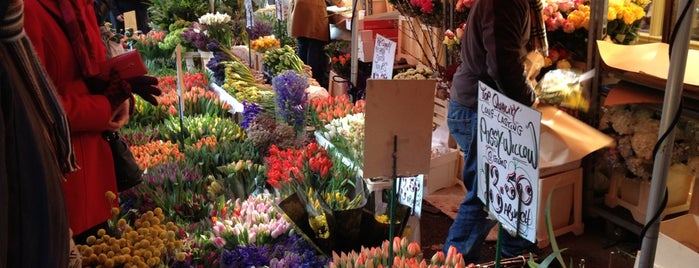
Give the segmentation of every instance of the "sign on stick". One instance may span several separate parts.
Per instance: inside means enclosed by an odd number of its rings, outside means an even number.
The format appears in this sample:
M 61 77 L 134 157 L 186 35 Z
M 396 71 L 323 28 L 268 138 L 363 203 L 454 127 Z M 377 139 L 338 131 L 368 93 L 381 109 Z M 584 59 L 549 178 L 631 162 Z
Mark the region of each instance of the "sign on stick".
M 396 42 L 395 42 L 378 34 L 376 36 L 373 59 L 372 68 L 372 73 L 371 78 L 378 79 L 392 79 L 393 75 L 393 68 L 395 57 L 396 46 Z
M 536 237 L 536 227 L 538 211 L 539 147 L 541 116 L 540 112 L 517 102 L 500 93 L 480 81 L 478 93 L 478 120 L 476 133 L 477 145 L 478 180 L 478 197 L 486 204 L 491 214 L 495 216 L 503 228 L 512 233 L 516 233 L 530 241 L 534 242 Z

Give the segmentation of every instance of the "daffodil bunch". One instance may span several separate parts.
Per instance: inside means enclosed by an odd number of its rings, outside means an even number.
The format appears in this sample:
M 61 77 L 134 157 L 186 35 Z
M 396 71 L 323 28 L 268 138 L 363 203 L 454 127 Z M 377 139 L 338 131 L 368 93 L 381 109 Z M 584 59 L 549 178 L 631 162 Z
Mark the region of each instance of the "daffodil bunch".
M 269 50 L 272 49 L 280 48 L 280 41 L 273 36 L 264 36 L 259 38 L 252 41 L 250 45 L 253 50 L 257 52 L 264 53 Z

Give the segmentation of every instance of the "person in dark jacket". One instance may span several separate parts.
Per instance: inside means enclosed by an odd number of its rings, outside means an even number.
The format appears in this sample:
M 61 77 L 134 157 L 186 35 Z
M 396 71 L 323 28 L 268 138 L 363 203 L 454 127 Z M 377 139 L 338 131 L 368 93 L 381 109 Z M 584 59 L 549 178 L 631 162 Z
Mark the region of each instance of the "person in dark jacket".
M 539 50 L 545 55 L 547 48 L 541 13 L 542 3 L 537 0 L 479 0 L 472 6 L 467 22 L 465 31 L 461 41 L 461 63 L 454 75 L 450 95 L 448 111 L 448 125 L 450 132 L 464 153 L 464 164 L 462 178 L 467 191 L 466 197 L 460 206 L 456 217 L 451 227 L 443 249 L 446 254 L 450 246 L 455 246 L 458 251 L 462 253 L 467 263 L 477 263 L 480 247 L 490 230 L 497 222 L 486 218 L 488 213 L 484 209 L 484 204 L 477 198 L 477 159 L 476 144 L 478 83 L 481 81 L 511 98 L 525 105 L 532 106 L 536 100 L 533 88 L 526 76 L 523 63 L 529 50 Z M 507 235 L 503 236 L 502 251 L 504 257 L 511 257 L 537 250 L 536 245 L 522 238 Z
M 124 13 L 131 11 L 135 11 L 136 15 L 136 21 L 138 30 L 145 34 L 149 32 L 150 28 L 148 24 L 149 18 L 148 10 L 149 2 L 142 0 L 112 0 L 111 6 L 112 14 L 115 17 L 117 24 L 116 26 L 119 33 L 123 33 L 125 25 L 124 24 Z

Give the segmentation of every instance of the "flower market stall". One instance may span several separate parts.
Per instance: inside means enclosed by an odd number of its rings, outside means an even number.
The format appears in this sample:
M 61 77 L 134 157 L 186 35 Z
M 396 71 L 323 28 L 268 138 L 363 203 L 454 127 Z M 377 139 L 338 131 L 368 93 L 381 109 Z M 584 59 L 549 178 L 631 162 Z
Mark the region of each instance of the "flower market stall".
M 313 70 L 296 55 L 296 39 L 287 35 L 285 13 L 290 1 L 252 1 L 254 22 L 246 21 L 246 9 L 241 1 L 179 1 L 153 0 L 150 12 L 154 29 L 147 34 L 123 33 L 122 44 L 126 50 L 138 50 L 162 92 L 155 107 L 137 96 L 133 116 L 120 132 L 144 172 L 141 184 L 120 193 L 105 193 L 105 200 L 113 204 L 111 221 L 79 247 L 84 267 L 387 267 L 467 267 L 462 255 L 453 248 L 427 257 L 419 244 L 419 219 L 413 215 L 415 206 L 401 204 L 392 218 L 386 207 L 392 197 L 388 178 L 365 178 L 362 170 L 366 151 L 367 82 L 372 62 L 368 54 L 355 55 L 347 41 L 332 40 L 321 52 L 328 57 L 330 85 L 321 85 L 312 78 Z M 627 205 L 639 222 L 645 215 L 637 193 L 629 193 L 628 186 L 649 190 L 653 147 L 659 127 L 659 112 L 636 104 L 595 107 L 594 96 L 582 74 L 595 66 L 589 66 L 591 0 L 546 0 L 543 15 L 551 49 L 546 57 L 531 58 L 528 64 L 540 66 L 542 71 L 530 74 L 541 100 L 551 106 L 543 107 L 542 136 L 548 143 L 542 146 L 540 188 L 551 192 L 561 212 L 555 212 L 551 233 L 541 228 L 536 234 L 542 248 L 564 233 L 582 234 L 582 194 L 586 155 L 610 144 L 609 134 L 618 145 L 594 156 L 606 162 L 594 175 L 595 191 L 608 193 L 607 206 Z M 406 84 L 430 84 L 430 101 L 436 105 L 422 116 L 432 117 L 431 154 L 423 159 L 428 166 L 422 188 L 413 191 L 425 197 L 450 186 L 460 187 L 462 158 L 449 136 L 446 121 L 450 84 L 459 62 L 459 47 L 465 21 L 473 1 L 413 1 L 389 0 L 385 12 L 347 19 L 347 27 L 358 26 L 364 48 L 372 47 L 377 33 L 397 42 L 400 67 L 394 68 L 394 79 Z M 626 46 L 638 42 L 638 29 L 650 0 L 609 1 L 607 41 Z M 682 121 L 670 170 L 679 180 L 672 187 L 687 189 L 693 184 L 698 163 L 695 120 Z M 688 195 L 669 195 L 672 206 L 666 213 L 687 211 Z M 603 111 L 597 130 L 580 121 L 595 111 Z M 628 201 L 628 194 L 635 195 L 636 205 Z M 414 83 L 406 80 L 431 80 L 427 83 Z M 584 142 L 581 135 L 596 141 Z

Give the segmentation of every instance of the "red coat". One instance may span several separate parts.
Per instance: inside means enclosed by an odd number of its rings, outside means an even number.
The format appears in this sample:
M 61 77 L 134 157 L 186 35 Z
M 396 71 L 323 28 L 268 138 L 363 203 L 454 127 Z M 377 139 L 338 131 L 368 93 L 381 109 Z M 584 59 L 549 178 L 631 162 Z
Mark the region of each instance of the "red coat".
M 87 229 L 105 221 L 111 216 L 111 206 L 105 196 L 106 191 L 117 192 L 113 162 L 108 143 L 102 138 L 101 133 L 106 130 L 112 113 L 108 99 L 101 95 L 91 95 L 84 81 L 82 72 L 71 47 L 71 42 L 57 21 L 60 13 L 56 0 L 25 0 L 25 30 L 57 89 L 68 118 L 77 163 L 79 167 L 78 171 L 67 175 L 63 185 L 70 225 L 74 234 L 79 234 Z M 87 7 L 83 9 L 84 16 L 97 25 L 91 0 L 67 0 L 81 2 Z M 85 34 L 99 35 L 101 33 L 89 31 Z

